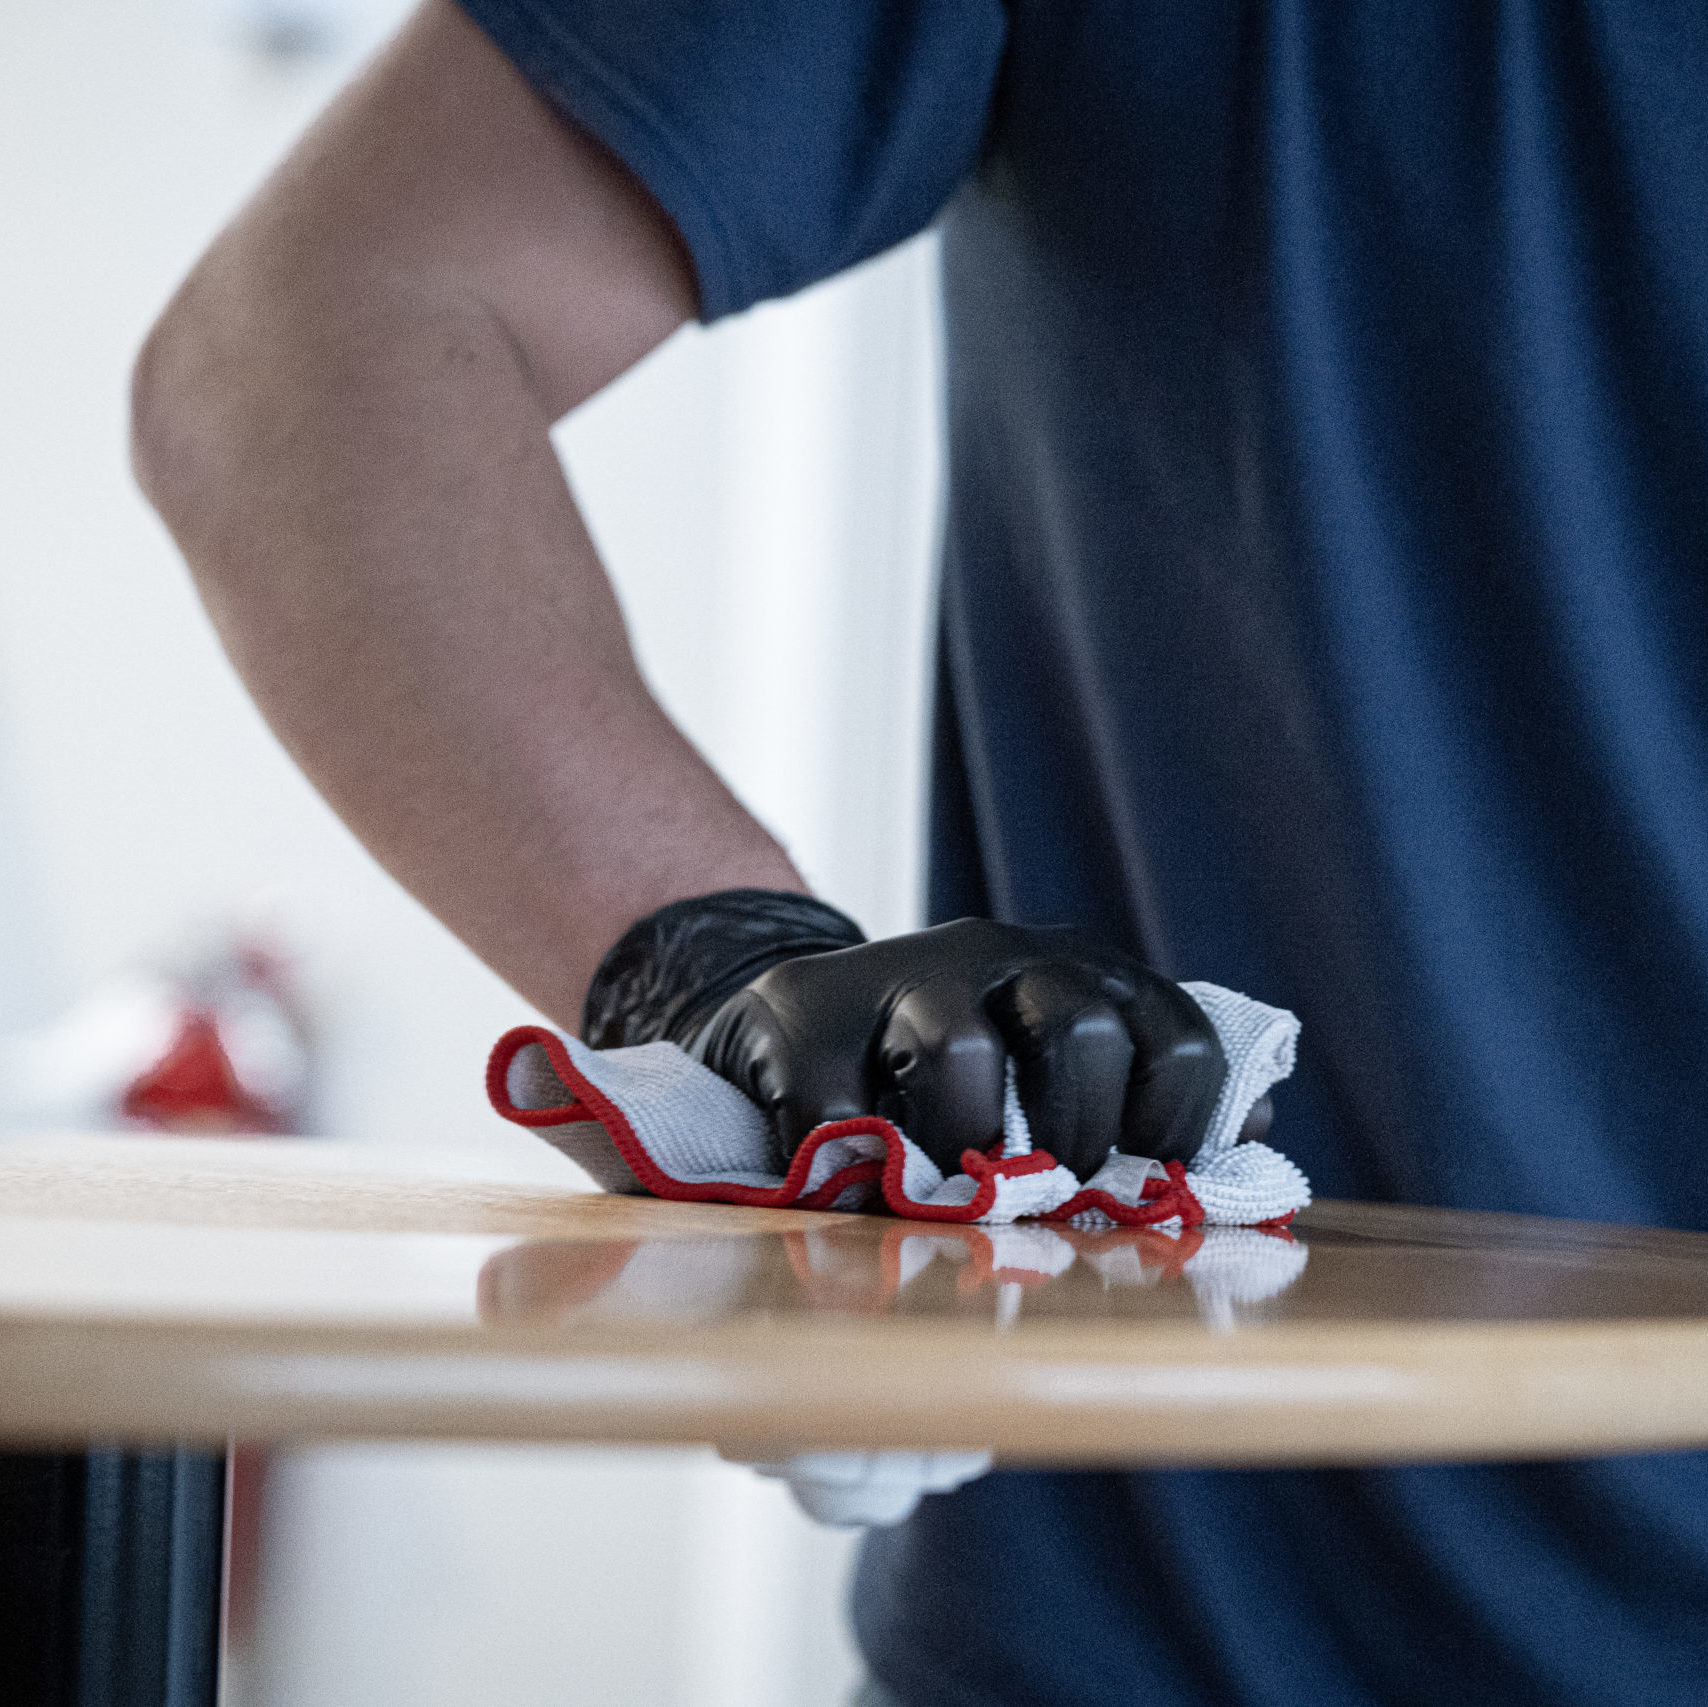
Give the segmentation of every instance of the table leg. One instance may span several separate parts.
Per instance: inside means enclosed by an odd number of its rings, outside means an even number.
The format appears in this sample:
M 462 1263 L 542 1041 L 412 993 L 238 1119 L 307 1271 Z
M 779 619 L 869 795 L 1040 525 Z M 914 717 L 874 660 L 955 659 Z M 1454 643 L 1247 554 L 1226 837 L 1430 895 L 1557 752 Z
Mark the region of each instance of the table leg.
M 225 1461 L 222 1455 L 176 1450 L 136 1453 L 97 1449 L 84 1454 L 0 1454 L 0 1699 L 17 1707 L 217 1707 L 225 1513 Z

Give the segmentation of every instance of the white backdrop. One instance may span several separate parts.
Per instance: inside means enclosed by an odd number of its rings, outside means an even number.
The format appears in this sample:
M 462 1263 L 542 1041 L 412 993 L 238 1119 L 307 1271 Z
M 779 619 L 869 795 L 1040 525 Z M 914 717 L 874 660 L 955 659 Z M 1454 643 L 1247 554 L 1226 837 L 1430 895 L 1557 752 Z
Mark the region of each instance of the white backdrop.
M 527 1167 L 530 1143 L 497 1127 L 479 1092 L 483 1053 L 524 1006 L 372 865 L 284 759 L 222 660 L 170 544 L 130 485 L 124 453 L 125 373 L 151 317 L 210 235 L 397 13 L 392 0 L 315 7 L 342 31 L 320 57 L 268 58 L 244 43 L 237 0 L 62 0 L 0 9 L 0 961 L 0 1024 L 65 1004 L 103 975 L 283 886 L 303 935 L 305 972 L 333 1040 L 327 1123 L 345 1135 L 486 1145 L 496 1166 Z M 932 252 L 917 243 L 852 277 L 712 331 L 689 330 L 560 430 L 561 447 L 622 593 L 644 665 L 664 701 L 826 894 L 879 933 L 907 926 L 916 912 L 927 609 L 938 472 Z M 297 1454 L 277 1474 L 258 1631 L 239 1698 L 273 1707 L 430 1707 L 479 1700 L 812 1707 L 837 1700 L 854 1667 L 836 1621 L 846 1543 L 810 1530 L 775 1490 L 696 1454 L 366 1449 Z

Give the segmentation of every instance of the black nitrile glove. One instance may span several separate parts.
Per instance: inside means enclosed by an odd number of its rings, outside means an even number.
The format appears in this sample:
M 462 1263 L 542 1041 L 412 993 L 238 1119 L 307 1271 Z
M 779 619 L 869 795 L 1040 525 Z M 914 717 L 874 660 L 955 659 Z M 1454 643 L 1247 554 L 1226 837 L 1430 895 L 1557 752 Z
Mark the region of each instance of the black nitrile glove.
M 1087 1179 L 1111 1150 L 1188 1162 L 1197 1152 L 1227 1071 L 1210 1021 L 1184 991 L 1131 958 L 1066 931 L 1040 930 L 970 919 L 869 944 L 843 915 L 807 898 L 762 891 L 732 891 L 666 907 L 632 929 L 604 960 L 589 995 L 582 1035 L 594 1048 L 670 1037 L 769 1112 L 782 1165 L 811 1130 L 825 1122 L 873 1112 L 893 1120 L 946 1173 L 958 1172 L 963 1149 L 986 1149 L 1001 1136 L 1006 1059 L 1014 1059 L 1018 1089 L 1036 1145 Z

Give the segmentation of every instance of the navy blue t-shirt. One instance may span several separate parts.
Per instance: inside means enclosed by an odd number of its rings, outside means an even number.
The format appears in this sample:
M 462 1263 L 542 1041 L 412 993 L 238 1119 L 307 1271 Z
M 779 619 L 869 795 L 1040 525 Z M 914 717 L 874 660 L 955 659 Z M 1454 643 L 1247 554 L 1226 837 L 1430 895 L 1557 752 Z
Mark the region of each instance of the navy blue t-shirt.
M 637 0 L 463 0 L 534 85 L 613 148 L 660 199 L 691 247 L 708 320 L 831 274 L 942 218 L 951 440 L 933 835 L 933 911 L 1097 927 L 1169 970 L 1247 989 L 1303 1017 L 1302 1071 L 1279 1099 L 1277 1140 L 1328 1194 L 1708 1229 L 1708 9 L 1691 0 Z M 1683 1707 L 1708 1701 L 1708 1460 L 1687 1455 L 1565 1465 L 1296 1473 L 991 1476 L 866 1544 L 856 1619 L 873 1670 L 911 1707 L 1155 1702 L 1173 1707 Z

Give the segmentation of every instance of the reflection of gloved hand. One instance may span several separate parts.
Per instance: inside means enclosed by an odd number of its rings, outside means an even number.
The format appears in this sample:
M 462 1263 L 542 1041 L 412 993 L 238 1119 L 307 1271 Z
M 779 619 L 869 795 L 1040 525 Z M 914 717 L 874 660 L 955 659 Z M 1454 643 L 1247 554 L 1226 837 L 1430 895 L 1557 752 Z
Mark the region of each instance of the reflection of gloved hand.
M 841 914 L 805 897 L 734 890 L 667 907 L 634 927 L 607 957 L 590 991 L 583 1035 L 595 1048 L 667 1038 L 682 1045 L 769 1112 L 783 1163 L 814 1126 L 867 1112 L 891 1118 L 945 1173 L 958 1171 L 963 1149 L 985 1149 L 1001 1136 L 1006 1061 L 1011 1058 L 1034 1142 L 1087 1179 L 1113 1148 L 1166 1160 L 1191 1160 L 1202 1140 L 1227 1068 L 1216 1034 L 1203 1012 L 1184 991 L 1131 958 L 1076 935 L 970 920 L 868 944 Z
M 828 1526 L 849 1527 L 897 1524 L 909 1516 L 925 1494 L 949 1492 L 984 1474 L 992 1466 L 989 1452 L 941 1451 L 823 1452 L 800 1454 L 785 1462 L 749 1464 L 761 1475 L 786 1481 L 798 1504 L 813 1519 Z

